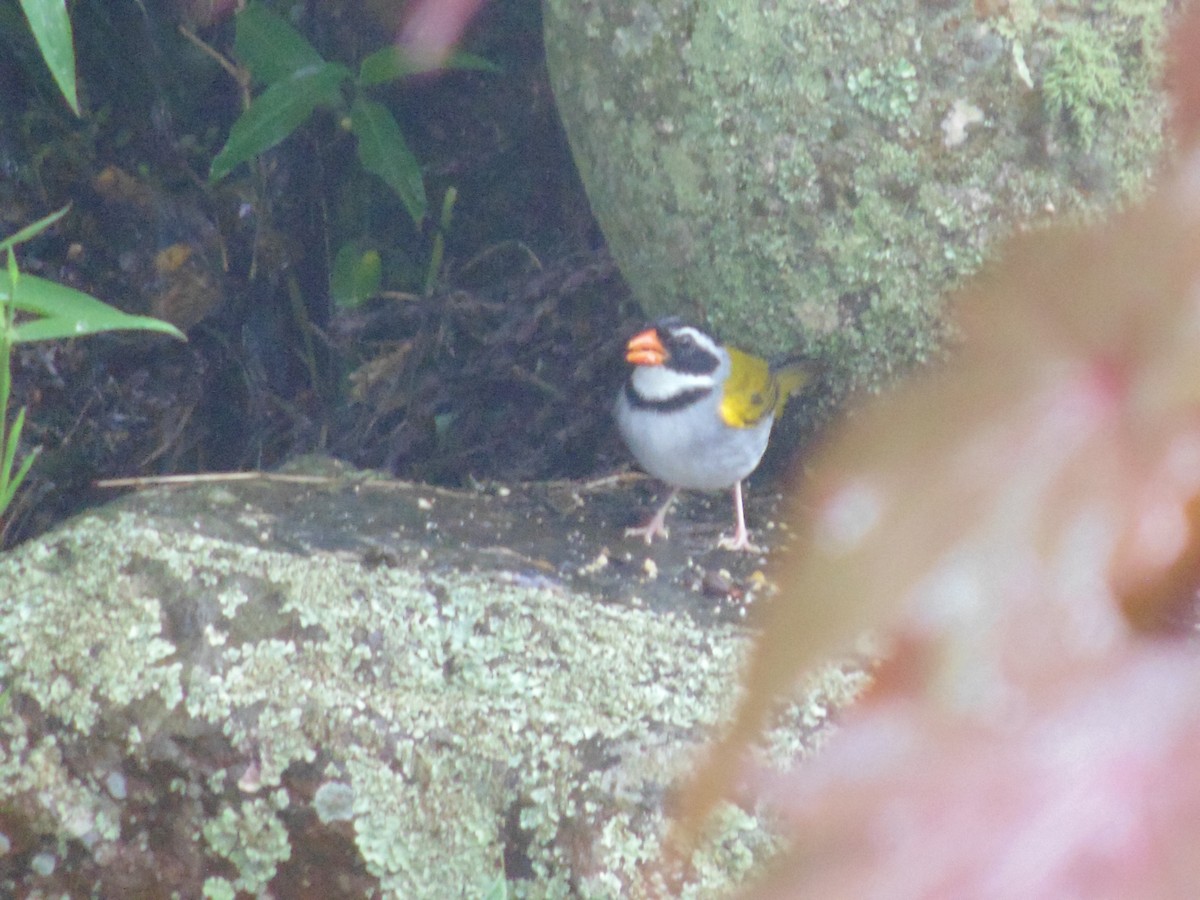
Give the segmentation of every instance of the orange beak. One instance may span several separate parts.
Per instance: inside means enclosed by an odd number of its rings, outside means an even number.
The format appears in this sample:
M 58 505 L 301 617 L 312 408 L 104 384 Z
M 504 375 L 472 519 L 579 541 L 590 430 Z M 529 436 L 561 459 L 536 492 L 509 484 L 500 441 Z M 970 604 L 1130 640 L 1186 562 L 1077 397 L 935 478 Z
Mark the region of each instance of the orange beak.
M 627 345 L 626 360 L 631 364 L 643 366 L 654 366 L 663 364 L 668 356 L 655 327 L 651 327 L 637 334 L 629 340 Z

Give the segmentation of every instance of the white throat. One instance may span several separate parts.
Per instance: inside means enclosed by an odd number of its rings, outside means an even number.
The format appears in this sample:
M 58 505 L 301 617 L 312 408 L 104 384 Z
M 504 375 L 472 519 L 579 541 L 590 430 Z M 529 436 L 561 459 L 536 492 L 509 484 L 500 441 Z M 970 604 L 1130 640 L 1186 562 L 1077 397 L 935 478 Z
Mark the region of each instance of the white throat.
M 634 389 L 641 398 L 650 402 L 657 402 L 669 400 L 690 390 L 710 388 L 715 384 L 713 374 L 695 374 L 681 373 L 663 366 L 637 366 L 631 374 L 631 382 Z

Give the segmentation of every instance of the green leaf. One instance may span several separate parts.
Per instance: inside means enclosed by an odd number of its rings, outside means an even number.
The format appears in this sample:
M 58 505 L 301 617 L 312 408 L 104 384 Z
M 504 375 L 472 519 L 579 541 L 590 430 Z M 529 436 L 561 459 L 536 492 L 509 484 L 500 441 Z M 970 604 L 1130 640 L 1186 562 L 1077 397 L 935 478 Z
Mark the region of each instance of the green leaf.
M 71 24 L 65 0 L 20 0 L 21 5 L 46 64 L 73 112 L 80 116 L 76 85 L 75 60 Z
M 209 182 L 218 181 L 240 164 L 275 146 L 287 137 L 306 120 L 318 105 L 335 106 L 341 102 L 340 85 L 352 75 L 348 70 L 339 64 L 322 62 L 318 66 L 300 70 L 267 88 L 233 124 L 227 142 L 212 163 Z
M 89 295 L 64 285 L 22 272 L 15 300 L 15 309 L 33 314 L 38 317 L 17 324 L 14 330 L 16 342 L 70 338 L 114 330 L 146 330 L 168 334 L 186 341 L 185 335 L 170 323 L 150 317 L 127 314 Z M 0 303 L 9 304 L 13 298 L 10 275 L 4 271 L 0 276 Z
M 383 179 L 402 201 L 415 224 L 424 218 L 427 207 L 426 193 L 419 165 L 404 139 L 399 126 L 389 110 L 381 104 L 358 96 L 351 107 L 351 129 L 358 139 L 358 154 L 365 168 Z
M 424 285 L 424 293 L 427 297 L 432 294 L 438 278 L 441 273 L 445 246 L 445 237 L 450 228 L 453 208 L 457 198 L 457 189 L 451 185 L 446 191 L 443 197 L 441 212 L 426 273 Z
M 470 53 L 455 51 L 442 64 L 442 69 L 453 70 L 471 70 L 484 71 L 498 74 L 503 71 L 501 67 L 487 59 Z
M 379 251 L 372 249 L 364 251 L 353 242 L 346 242 L 339 250 L 335 258 L 331 279 L 331 293 L 335 302 L 343 308 L 355 308 L 377 293 L 382 283 L 382 267 Z
M 416 65 L 401 48 L 389 45 L 365 57 L 360 66 L 358 83 L 365 87 L 383 83 L 432 70 L 427 65 Z M 494 72 L 501 72 L 500 68 L 486 59 L 467 53 L 457 52 L 452 54 L 436 69 L 455 70 L 476 70 Z
M 26 407 L 20 407 L 12 425 L 3 437 L 4 446 L 0 468 L 0 515 L 4 512 L 11 503 L 30 470 L 41 448 L 36 448 L 24 458 L 15 474 L 13 472 L 20 435 L 24 426 Z
M 163 333 L 184 341 L 187 337 L 171 323 L 151 317 L 126 314 L 118 310 L 112 310 L 117 315 L 108 315 L 100 319 L 72 317 L 51 317 L 35 319 L 17 325 L 15 329 L 15 342 L 24 343 L 82 337 L 110 331 L 133 330 Z
M 405 54 L 396 47 L 389 45 L 368 55 L 361 61 L 358 82 L 362 86 L 373 86 L 413 74 L 419 70 L 408 62 Z
M 0 242 L 0 252 L 5 251 L 36 236 L 63 217 L 71 209 L 68 205 L 19 230 L 14 234 Z
M 269 86 L 304 69 L 321 65 L 326 61 L 307 40 L 283 18 L 271 11 L 261 3 L 253 2 L 237 15 L 234 52 L 239 61 L 246 65 L 257 80 Z
M 0 456 L 0 494 L 6 493 L 1 489 L 8 488 L 15 463 L 15 458 L 21 434 L 23 429 L 26 409 L 22 406 L 18 411 L 12 424 L 4 436 L 3 452 Z M 7 500 L 11 500 L 11 493 L 4 502 L 7 506 Z M 11 490 L 15 492 L 15 485 Z

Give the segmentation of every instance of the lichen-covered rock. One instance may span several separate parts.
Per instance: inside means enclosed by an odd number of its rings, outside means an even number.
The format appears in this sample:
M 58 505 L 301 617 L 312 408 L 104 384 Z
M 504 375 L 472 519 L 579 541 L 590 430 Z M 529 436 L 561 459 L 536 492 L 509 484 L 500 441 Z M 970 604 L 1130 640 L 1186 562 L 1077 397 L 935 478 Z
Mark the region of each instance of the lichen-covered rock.
M 940 298 L 947 287 L 978 267 L 989 245 L 1017 226 L 1056 214 L 1094 210 L 1138 188 L 1160 153 L 1164 103 L 1156 87 L 1168 0 L 1051 4 L 910 0 L 746 3 L 742 0 L 544 0 L 547 55 L 559 109 L 595 213 L 616 259 L 644 307 L 654 315 L 699 307 L 726 338 L 768 353 L 807 347 L 830 359 L 843 382 L 869 385 L 928 356 L 939 344 Z
M 87 514 L 0 559 L 0 895 L 165 896 L 479 897 L 506 876 L 511 896 L 637 896 L 645 892 L 646 863 L 656 858 L 668 788 L 730 704 L 746 629 L 643 608 L 520 551 L 521 541 L 580 543 L 564 520 L 518 490 L 503 496 L 455 493 L 325 471 L 300 484 L 268 481 L 141 494 Z M 733 889 L 778 843 L 749 812 L 729 809 L 725 828 L 700 858 L 690 893 L 709 897 Z M 820 732 L 828 708 L 851 697 L 862 676 L 832 669 L 775 736 L 793 751 Z

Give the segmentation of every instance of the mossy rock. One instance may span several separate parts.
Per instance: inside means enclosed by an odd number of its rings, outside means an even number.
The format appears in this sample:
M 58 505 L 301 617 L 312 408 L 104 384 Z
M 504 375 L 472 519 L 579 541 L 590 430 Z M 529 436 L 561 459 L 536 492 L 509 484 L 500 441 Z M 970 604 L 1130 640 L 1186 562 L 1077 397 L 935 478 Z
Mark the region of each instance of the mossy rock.
M 826 357 L 844 385 L 871 386 L 935 353 L 940 343 L 946 290 L 979 266 L 999 236 L 1043 219 L 1101 209 L 1138 191 L 1161 152 L 1165 103 L 1157 87 L 1169 4 L 1163 0 L 1057 4 L 1050 10 L 1028 2 L 987 5 L 962 0 L 853 2 L 698 0 L 629 3 L 624 0 L 544 0 L 545 33 L 552 83 L 577 164 L 612 251 L 646 312 L 705 316 L 726 339 L 769 354 L 804 348 Z
M 650 897 L 671 790 L 730 709 L 751 630 L 702 614 L 714 601 L 668 577 L 668 552 L 658 578 L 646 574 L 650 551 L 637 542 L 605 562 L 603 542 L 620 536 L 606 511 L 631 497 L 570 502 L 574 487 L 565 484 L 460 492 L 399 483 L 309 459 L 283 476 L 140 493 L 81 516 L 0 558 L 0 896 L 202 897 L 278 896 L 421 898 L 482 897 L 507 878 L 508 897 Z M 729 807 L 700 855 L 682 897 L 731 896 L 781 845 L 766 816 Z M 828 732 L 827 716 L 864 686 L 862 670 L 850 664 L 818 673 L 785 711 L 769 742 L 781 762 L 814 748 Z

